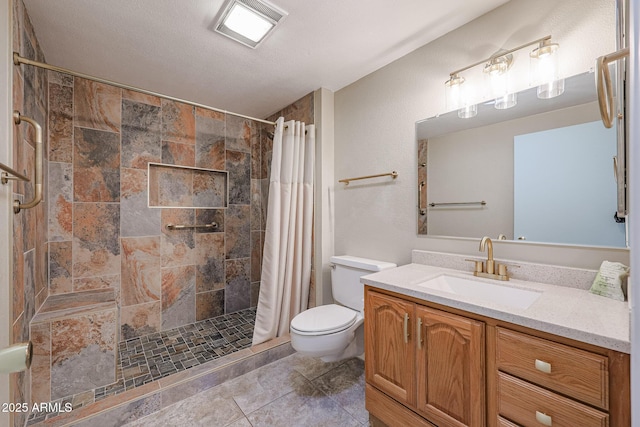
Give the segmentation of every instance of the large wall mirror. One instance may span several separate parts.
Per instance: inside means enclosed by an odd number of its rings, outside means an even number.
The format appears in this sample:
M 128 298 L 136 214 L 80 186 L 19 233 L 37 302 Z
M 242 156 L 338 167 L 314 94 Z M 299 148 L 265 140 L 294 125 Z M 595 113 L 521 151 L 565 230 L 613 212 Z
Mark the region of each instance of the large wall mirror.
M 626 247 L 626 224 L 617 215 L 617 189 L 613 166 L 617 148 L 616 128 L 606 129 L 600 119 L 593 73 L 585 73 L 565 79 L 565 93 L 553 99 L 537 99 L 535 87 L 518 93 L 516 106 L 506 110 L 496 110 L 491 102 L 478 106 L 477 116 L 462 120 L 455 111 L 416 122 L 416 135 L 418 147 L 418 235 L 480 238 L 487 235 L 495 239 L 520 240 L 532 242 L 615 247 Z

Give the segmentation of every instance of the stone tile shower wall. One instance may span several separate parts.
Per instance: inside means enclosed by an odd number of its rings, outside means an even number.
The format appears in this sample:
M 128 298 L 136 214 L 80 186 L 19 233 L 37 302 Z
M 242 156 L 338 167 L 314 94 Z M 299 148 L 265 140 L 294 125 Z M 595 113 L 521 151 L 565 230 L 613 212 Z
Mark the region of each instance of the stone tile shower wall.
M 259 288 L 262 238 L 262 218 L 251 213 L 261 211 L 260 187 L 251 179 L 262 175 L 260 126 L 255 122 L 77 78 L 51 72 L 49 87 L 50 123 L 50 182 L 49 187 L 50 291 L 52 295 L 113 287 L 120 310 L 120 340 L 165 330 L 254 306 Z M 228 171 L 228 208 L 196 209 L 186 195 L 195 175 L 176 168 L 175 178 L 161 183 L 163 195 L 179 204 L 173 207 L 148 208 L 148 162 Z M 215 230 L 166 230 L 166 224 L 206 224 L 214 221 L 219 224 Z
M 45 200 L 37 206 L 13 216 L 13 255 L 12 289 L 13 297 L 11 314 L 12 326 L 12 343 L 29 341 L 29 323 L 48 295 L 47 281 L 46 194 Z M 47 112 L 47 72 L 24 66 L 13 66 L 13 88 L 12 93 L 13 109 L 20 111 L 24 115 L 34 119 L 43 127 L 45 148 L 46 152 Z M 45 59 L 29 17 L 21 0 L 14 0 L 13 5 L 13 50 L 24 56 L 41 61 Z M 13 152 L 13 168 L 30 177 L 34 175 L 34 157 L 35 153 L 34 132 L 28 124 L 14 125 Z M 13 403 L 29 402 L 31 373 L 27 371 L 10 375 L 10 385 Z M 13 198 L 25 202 L 31 200 L 34 194 L 33 183 L 12 182 Z M 14 426 L 24 425 L 26 413 L 13 413 Z M 44 169 L 44 185 L 47 186 L 46 161 L 45 155 Z
M 79 393 L 115 381 L 115 342 L 170 329 L 249 307 L 257 301 L 261 257 L 261 248 L 251 248 L 262 243 L 260 217 L 250 218 L 251 200 L 260 201 L 259 195 L 251 195 L 251 165 L 261 165 L 260 159 L 251 160 L 251 152 L 260 155 L 260 129 L 255 123 L 81 79 L 55 73 L 49 73 L 50 166 L 49 199 L 49 292 L 51 296 L 31 326 L 35 357 L 32 370 L 38 372 L 38 381 L 31 381 L 31 400 L 39 402 Z M 80 314 L 76 304 L 90 299 L 87 294 L 108 290 L 115 300 L 117 317 L 113 323 L 111 304 L 84 304 Z M 204 224 L 214 222 L 220 226 L 212 230 L 167 230 L 167 224 Z M 223 184 L 204 189 L 200 184 L 209 180 L 208 173 L 183 167 L 224 170 L 229 172 L 213 172 L 216 181 L 223 177 Z M 162 200 L 175 202 L 175 207 L 148 208 L 148 188 Z M 205 198 L 226 209 L 198 209 L 193 207 Z M 101 375 L 93 375 L 79 368 L 99 364 L 106 366 Z M 174 173 L 153 173 L 149 182 L 148 165 L 157 172 L 159 162 L 163 171 L 173 169 Z M 74 365 L 80 378 L 70 379 L 68 366 Z M 103 319 L 97 332 L 95 318 L 99 314 Z M 65 333 L 56 333 L 58 326 L 65 324 Z M 257 265 L 255 278 L 250 273 L 252 264 Z M 252 227 L 256 229 L 257 239 L 251 239 Z

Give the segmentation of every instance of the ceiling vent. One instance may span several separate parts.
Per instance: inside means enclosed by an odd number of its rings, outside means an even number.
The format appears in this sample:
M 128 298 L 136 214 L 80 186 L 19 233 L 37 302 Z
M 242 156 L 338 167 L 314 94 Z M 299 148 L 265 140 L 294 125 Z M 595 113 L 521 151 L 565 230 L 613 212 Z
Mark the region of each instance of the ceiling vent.
M 215 31 L 249 47 L 254 48 L 260 45 L 280 22 L 287 16 L 286 12 L 272 5 L 260 0 L 229 0 L 226 4 L 215 27 Z

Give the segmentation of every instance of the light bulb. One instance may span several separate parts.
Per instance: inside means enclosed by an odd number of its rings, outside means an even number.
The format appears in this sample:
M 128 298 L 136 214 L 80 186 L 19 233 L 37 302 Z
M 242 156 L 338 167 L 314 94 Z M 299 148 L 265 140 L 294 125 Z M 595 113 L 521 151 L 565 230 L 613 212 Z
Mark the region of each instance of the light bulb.
M 538 48 L 534 49 L 530 54 L 530 66 L 532 79 L 532 84 L 538 86 L 537 93 L 538 98 L 546 99 L 561 95 L 564 91 L 564 79 L 559 79 L 558 72 L 558 60 L 559 56 L 558 51 L 559 45 L 552 42 L 548 39 L 541 42 Z

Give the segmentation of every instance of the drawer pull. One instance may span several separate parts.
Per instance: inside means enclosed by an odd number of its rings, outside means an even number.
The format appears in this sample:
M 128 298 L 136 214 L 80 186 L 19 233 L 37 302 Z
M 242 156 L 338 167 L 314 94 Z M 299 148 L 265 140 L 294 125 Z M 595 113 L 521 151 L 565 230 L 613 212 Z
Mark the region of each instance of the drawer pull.
M 408 344 L 409 336 L 408 325 L 409 321 L 409 317 L 408 313 L 405 313 L 404 316 L 403 333 L 404 331 L 404 340 L 405 344 Z
M 420 350 L 422 347 L 422 320 L 420 316 L 418 319 L 417 335 L 418 347 Z
M 546 373 L 551 373 L 551 364 L 537 359 L 535 361 L 535 368 L 540 371 Z
M 536 411 L 536 420 L 540 423 L 546 426 L 552 426 L 552 417 L 538 411 Z
M 405 313 L 404 316 L 403 333 L 404 331 L 404 342 L 405 344 L 409 344 L 409 313 Z

